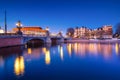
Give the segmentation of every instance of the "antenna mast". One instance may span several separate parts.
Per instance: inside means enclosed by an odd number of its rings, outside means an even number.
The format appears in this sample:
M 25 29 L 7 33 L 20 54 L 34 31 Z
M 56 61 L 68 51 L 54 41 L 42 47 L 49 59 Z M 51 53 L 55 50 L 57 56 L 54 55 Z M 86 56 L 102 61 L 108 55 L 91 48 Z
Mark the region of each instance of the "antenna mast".
M 6 13 L 6 9 L 5 11 L 5 33 L 7 33 L 7 22 Z

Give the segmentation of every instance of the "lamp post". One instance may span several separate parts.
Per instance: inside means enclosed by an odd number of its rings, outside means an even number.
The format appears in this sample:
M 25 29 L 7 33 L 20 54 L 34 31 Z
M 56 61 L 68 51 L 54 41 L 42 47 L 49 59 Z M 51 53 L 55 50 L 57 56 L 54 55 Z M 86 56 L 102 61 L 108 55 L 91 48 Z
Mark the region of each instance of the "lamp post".
M 78 37 L 79 33 L 79 29 L 80 28 L 76 27 L 77 32 L 77 36 L 76 36 L 78 39 L 79 35 Z
M 5 34 L 7 34 L 7 22 L 6 11 L 5 12 Z
M 48 37 L 49 35 L 49 28 L 47 26 L 46 30 L 47 32 L 46 33 Z
M 21 21 L 18 21 L 16 24 L 17 29 L 18 27 L 18 32 L 17 33 L 18 35 L 22 35 L 21 29 L 22 27 Z
M 46 37 L 46 43 L 51 43 L 50 33 L 49 32 L 49 28 L 47 26 L 46 31 L 46 35 L 47 39 Z
M 60 31 L 59 34 L 62 38 L 62 31 Z

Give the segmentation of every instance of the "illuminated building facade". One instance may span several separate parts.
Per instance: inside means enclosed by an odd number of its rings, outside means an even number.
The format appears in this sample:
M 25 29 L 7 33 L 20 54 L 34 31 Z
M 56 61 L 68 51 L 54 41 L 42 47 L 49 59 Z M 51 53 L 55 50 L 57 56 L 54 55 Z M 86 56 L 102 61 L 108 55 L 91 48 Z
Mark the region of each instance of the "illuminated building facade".
M 27 34 L 38 35 L 43 35 L 41 36 L 46 35 L 47 30 L 43 30 L 41 27 L 37 26 L 24 26 L 23 28 L 22 26 L 21 32 L 22 30 L 23 34 Z M 18 30 L 17 28 L 13 28 L 12 32 L 16 33 Z
M 110 25 L 106 25 L 102 27 L 104 32 L 103 34 L 103 38 L 112 38 L 113 30 L 112 31 L 112 26 Z
M 4 33 L 4 32 L 3 28 L 2 30 L 0 26 L 0 33 Z
M 87 38 L 87 35 L 89 34 L 87 34 L 89 30 L 87 27 L 81 26 L 83 27 L 78 28 L 78 27 L 74 29 L 74 37 L 79 38 L 83 38 L 81 39 L 86 38 Z
M 106 25 L 101 27 L 97 29 L 95 29 L 93 30 L 86 27 L 82 27 L 78 28 L 78 27 L 74 29 L 74 38 L 88 39 L 95 38 L 112 38 L 113 30 L 112 31 L 112 26 L 110 25 Z

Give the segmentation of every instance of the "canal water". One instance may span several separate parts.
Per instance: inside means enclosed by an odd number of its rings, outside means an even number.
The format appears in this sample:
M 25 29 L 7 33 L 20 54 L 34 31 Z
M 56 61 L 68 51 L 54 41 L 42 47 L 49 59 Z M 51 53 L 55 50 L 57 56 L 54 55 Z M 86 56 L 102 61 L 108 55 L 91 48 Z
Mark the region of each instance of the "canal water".
M 0 80 L 120 80 L 120 44 L 118 43 L 111 43 L 113 44 L 107 43 L 64 43 L 66 44 L 62 44 L 52 45 L 50 44 L 42 46 L 36 47 L 35 45 L 31 47 L 27 47 L 27 45 L 23 46 L 12 47 L 6 48 L 0 48 Z

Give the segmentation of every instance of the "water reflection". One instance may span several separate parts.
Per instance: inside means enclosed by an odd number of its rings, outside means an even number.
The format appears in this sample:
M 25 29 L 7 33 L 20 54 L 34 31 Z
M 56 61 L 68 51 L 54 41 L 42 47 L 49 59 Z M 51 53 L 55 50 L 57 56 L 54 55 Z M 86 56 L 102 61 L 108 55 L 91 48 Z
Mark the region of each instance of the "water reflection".
M 5 73 L 5 77 L 10 77 L 6 74 L 11 74 L 9 75 L 12 76 L 11 80 L 14 80 L 14 77 L 21 75 L 25 75 L 20 77 L 22 77 L 22 78 L 18 80 L 26 79 L 31 80 L 27 77 L 31 76 L 29 77 L 33 79 L 36 77 L 40 79 L 42 76 L 42 79 L 40 80 L 43 80 L 44 77 L 47 73 L 50 77 L 54 75 L 55 75 L 61 77 L 61 76 L 63 77 L 64 76 L 68 78 L 69 77 L 73 77 L 77 76 L 79 79 L 81 77 L 78 75 L 79 76 L 75 75 L 78 73 L 81 75 L 86 75 L 86 74 L 94 76 L 94 71 L 97 77 L 98 76 L 104 74 L 102 75 L 109 73 L 106 71 L 109 71 L 110 75 L 114 75 L 115 72 L 116 74 L 120 72 L 120 59 L 119 61 L 120 55 L 120 45 L 119 43 L 109 44 L 111 43 L 106 44 L 96 43 L 66 43 L 68 44 L 49 46 L 47 46 L 27 48 L 21 49 L 20 47 L 7 49 L 0 49 L 0 71 L 1 69 L 0 74 Z M 106 62 L 105 62 L 106 58 L 110 60 L 110 62 L 108 65 L 106 60 Z M 54 67 L 56 71 L 52 72 L 53 70 Z M 34 75 L 31 74 L 33 71 Z M 58 79 L 54 79 L 52 80 L 56 80 Z M 96 64 L 96 66 L 93 65 Z M 114 73 L 111 72 L 113 71 Z M 65 79 L 60 79 L 63 80 Z M 89 65 L 89 69 L 88 67 Z M 108 67 L 109 65 L 109 69 Z M 104 70 L 103 68 L 104 66 Z M 64 70 L 64 74 L 63 72 Z M 73 74 L 71 74 L 72 72 Z M 73 73 L 77 73 L 75 74 Z M 1 74 L 0 76 L 1 78 Z M 19 55 L 21 56 L 18 56 Z M 70 57 L 72 58 L 69 58 Z M 4 68 L 1 68 L 2 67 Z M 60 73 L 60 76 L 59 75 Z M 15 75 L 17 76 L 14 76 Z M 27 75 L 29 76 L 26 76 Z
M 108 44 L 94 43 L 72 43 L 74 44 L 71 43 L 69 44 L 67 44 L 67 50 L 70 56 L 72 52 L 72 51 L 77 55 L 84 56 L 88 54 L 91 55 L 97 55 L 95 56 L 101 55 L 105 57 L 106 58 L 111 57 L 112 53 L 112 44 Z M 116 44 L 116 50 L 118 54 L 118 44 Z M 73 48 L 72 46 L 73 44 Z
M 26 60 L 27 58 L 27 61 L 30 61 L 35 59 L 39 59 L 41 54 L 42 54 L 42 49 L 40 48 L 28 48 L 23 51 L 24 54 L 23 55 Z
M 60 46 L 60 57 L 62 61 L 63 59 L 63 48 L 64 47 Z
M 88 49 L 90 52 L 91 53 L 95 55 L 96 55 L 97 51 L 97 45 L 95 44 L 90 43 Z M 99 44 L 98 43 L 98 45 L 99 45 Z
M 67 44 L 67 48 L 69 56 L 71 56 L 72 52 L 72 44 L 70 43 L 71 44 Z
M 47 49 L 46 48 L 45 55 L 45 62 L 47 65 L 50 64 L 50 59 L 51 61 L 50 55 L 50 51 Z
M 28 48 L 28 54 L 31 54 L 32 52 L 31 48 Z
M 50 59 L 51 61 L 50 54 L 50 50 L 45 47 L 43 47 L 42 50 L 45 55 L 45 62 L 48 66 L 50 63 Z
M 117 42 L 115 45 L 115 49 L 117 56 L 119 52 L 119 46 Z
M 25 69 L 24 62 L 24 57 L 22 56 L 18 57 L 15 59 L 14 67 L 14 71 L 16 75 L 22 75 L 24 72 L 24 67 Z
M 4 60 L 2 56 L 0 56 L 0 67 L 3 67 L 4 65 Z
M 46 53 L 46 48 L 44 46 L 42 49 L 43 54 L 44 53 Z

